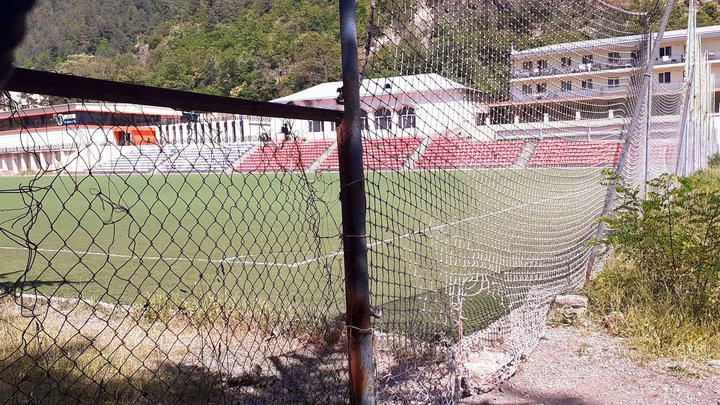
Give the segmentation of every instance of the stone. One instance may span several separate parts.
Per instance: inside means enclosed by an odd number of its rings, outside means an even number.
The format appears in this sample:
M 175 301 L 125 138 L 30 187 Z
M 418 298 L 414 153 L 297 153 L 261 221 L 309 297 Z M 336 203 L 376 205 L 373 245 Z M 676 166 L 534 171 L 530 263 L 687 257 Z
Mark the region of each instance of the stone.
M 588 305 L 588 301 L 587 297 L 576 295 L 560 295 L 555 298 L 554 306 L 556 313 L 560 316 L 563 323 L 572 323 L 586 313 Z
M 716 369 L 720 369 L 720 360 L 710 360 L 708 363 L 708 365 L 712 368 Z
M 588 298 L 584 296 L 578 295 L 558 295 L 555 299 L 555 305 L 560 307 L 587 308 L 588 304 Z

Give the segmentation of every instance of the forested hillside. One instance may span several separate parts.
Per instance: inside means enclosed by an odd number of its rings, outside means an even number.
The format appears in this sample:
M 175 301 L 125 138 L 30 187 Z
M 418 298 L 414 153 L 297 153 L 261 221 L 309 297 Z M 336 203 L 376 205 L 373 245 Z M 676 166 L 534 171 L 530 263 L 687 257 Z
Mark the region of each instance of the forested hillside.
M 30 28 L 24 44 L 17 54 L 18 63 L 22 66 L 207 93 L 266 100 L 301 90 L 315 84 L 340 78 L 339 22 L 337 0 L 40 0 L 31 16 Z M 542 44 L 558 37 L 558 32 L 543 32 L 533 28 L 534 21 L 547 22 L 553 16 L 552 3 L 530 1 L 515 14 L 507 8 L 502 8 L 503 21 L 495 20 L 494 8 L 505 7 L 498 1 L 481 2 L 489 21 L 484 41 L 474 40 L 484 48 L 476 53 L 500 61 L 510 52 L 506 45 L 493 43 L 493 30 L 503 30 L 502 35 L 514 38 L 514 44 Z M 698 19 L 700 25 L 717 24 L 720 20 L 717 4 L 713 1 L 702 4 Z M 370 10 L 369 0 L 358 0 L 359 33 L 362 44 Z M 669 28 L 683 28 L 687 17 L 687 6 L 679 1 Z M 460 81 L 459 72 L 446 71 L 451 64 L 443 64 L 436 69 L 432 66 L 414 66 L 401 74 L 431 68 Z M 506 66 L 483 64 L 488 68 L 475 74 L 503 76 Z M 453 48 L 453 42 L 438 37 L 448 55 L 460 55 L 463 50 Z M 496 88 L 481 88 L 490 93 L 504 91 L 501 84 Z M 642 8 L 640 1 L 654 0 L 632 0 L 629 7 Z M 469 83 L 478 83 L 478 78 L 467 78 Z
M 24 45 L 18 53 L 18 62 L 22 66 L 57 70 L 81 75 L 144 83 L 172 88 L 257 99 L 269 99 L 324 81 L 338 79 L 340 72 L 337 5 L 333 1 L 321 0 L 160 0 L 40 0 L 31 18 L 30 29 Z

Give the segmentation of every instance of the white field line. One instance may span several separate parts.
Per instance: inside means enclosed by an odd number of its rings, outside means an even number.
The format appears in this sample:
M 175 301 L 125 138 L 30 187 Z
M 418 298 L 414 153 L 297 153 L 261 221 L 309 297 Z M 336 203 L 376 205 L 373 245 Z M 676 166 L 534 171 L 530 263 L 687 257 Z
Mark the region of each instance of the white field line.
M 76 251 L 68 249 L 51 249 L 37 248 L 36 251 L 41 252 L 75 254 L 79 256 L 93 256 L 110 257 L 134 260 L 163 261 L 170 262 L 178 261 L 182 262 L 225 263 L 232 265 L 236 263 L 272 267 L 295 268 L 339 256 L 344 255 L 344 251 L 340 250 L 326 255 L 300 261 L 293 263 L 261 262 L 249 260 L 240 260 L 248 257 L 249 255 L 236 256 L 220 259 L 193 259 L 185 257 L 138 256 L 88 251 Z M 419 231 L 415 231 L 367 244 L 368 250 L 383 244 L 391 244 L 400 240 L 409 238 L 415 235 L 427 233 L 474 220 L 488 217 L 525 207 L 542 203 L 552 200 L 564 199 L 576 194 L 585 193 L 584 189 L 556 197 L 551 197 L 506 208 L 498 211 L 494 211 L 472 216 L 447 223 L 432 226 Z M 28 251 L 27 247 L 16 247 L 0 246 L 0 250 L 7 250 Z
M 291 267 L 293 264 L 269 262 L 260 262 L 245 260 L 237 260 L 248 256 L 247 255 L 221 259 L 193 259 L 185 257 L 171 257 L 149 256 L 139 256 L 118 254 L 87 251 L 78 251 L 67 249 L 50 249 L 38 248 L 34 250 L 40 252 L 75 254 L 79 256 L 94 256 L 109 257 L 136 260 L 161 261 L 172 262 L 176 261 L 185 262 L 220 263 L 226 263 L 235 264 L 233 263 L 251 264 L 263 266 Z M 14 247 L 0 246 L 0 250 L 16 250 L 27 251 L 29 248 L 21 247 Z
M 433 231 L 458 224 L 488 217 L 507 212 L 517 209 L 546 202 L 551 200 L 555 200 L 567 198 L 576 194 L 584 193 L 586 191 L 582 190 L 573 192 L 557 197 L 550 197 L 536 201 L 513 206 L 497 211 L 488 212 L 447 223 L 432 226 L 419 231 L 415 231 L 367 244 L 367 248 L 370 249 L 382 244 L 391 244 L 399 240 L 405 239 L 415 235 Z M 344 251 L 340 250 L 327 255 L 301 261 L 292 264 L 291 268 L 297 267 L 318 261 L 327 259 L 342 255 L 344 255 Z

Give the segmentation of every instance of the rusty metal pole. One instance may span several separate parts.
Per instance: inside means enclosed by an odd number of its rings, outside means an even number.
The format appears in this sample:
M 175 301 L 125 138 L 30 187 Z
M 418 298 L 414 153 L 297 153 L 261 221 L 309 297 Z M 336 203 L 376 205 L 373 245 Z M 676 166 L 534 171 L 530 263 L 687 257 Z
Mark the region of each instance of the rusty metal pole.
M 355 0 L 341 0 L 339 5 L 340 19 L 343 83 L 342 93 L 345 113 L 338 131 L 339 173 L 341 190 L 344 259 L 346 298 L 346 319 L 348 342 L 350 393 L 350 404 L 375 404 L 375 369 L 373 351 L 373 332 L 371 318 L 366 232 L 366 201 L 362 153 L 359 62 L 358 56 Z

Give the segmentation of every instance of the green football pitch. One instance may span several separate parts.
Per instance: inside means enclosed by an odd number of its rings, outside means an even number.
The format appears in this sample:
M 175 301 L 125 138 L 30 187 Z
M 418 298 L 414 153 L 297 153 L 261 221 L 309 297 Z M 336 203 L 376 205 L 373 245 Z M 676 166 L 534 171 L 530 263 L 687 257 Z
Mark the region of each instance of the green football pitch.
M 131 175 L 12 177 L 0 178 L 0 287 L 34 294 L 88 299 L 114 303 L 141 305 L 159 291 L 180 300 L 218 292 L 250 302 L 277 302 L 300 311 L 340 311 L 344 305 L 339 187 L 338 173 L 308 174 L 220 174 Z M 569 263 L 568 252 L 581 252 L 594 231 L 605 195 L 599 169 L 497 169 L 466 171 L 369 172 L 366 184 L 367 193 L 369 258 L 373 301 L 391 311 L 402 312 L 407 300 L 434 302 L 433 296 L 447 286 L 472 281 L 481 285 L 480 275 L 496 274 L 532 262 L 555 259 Z

